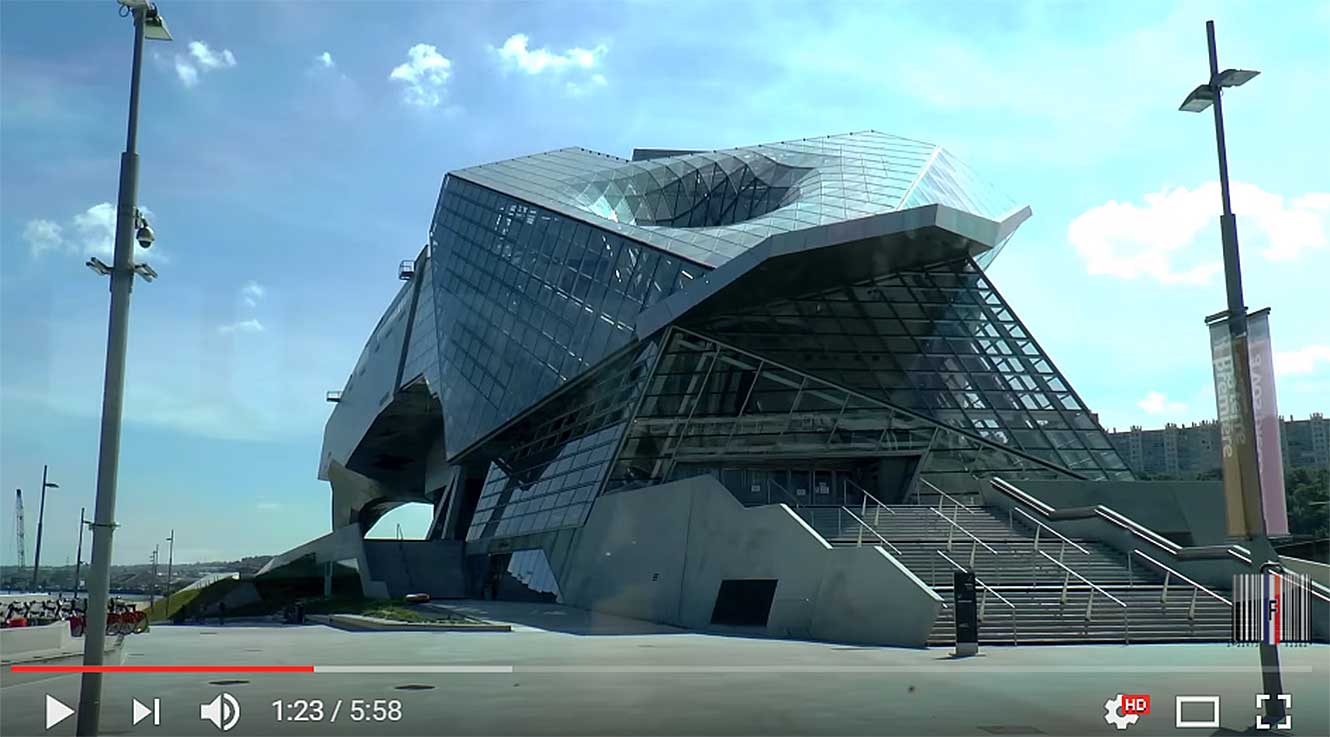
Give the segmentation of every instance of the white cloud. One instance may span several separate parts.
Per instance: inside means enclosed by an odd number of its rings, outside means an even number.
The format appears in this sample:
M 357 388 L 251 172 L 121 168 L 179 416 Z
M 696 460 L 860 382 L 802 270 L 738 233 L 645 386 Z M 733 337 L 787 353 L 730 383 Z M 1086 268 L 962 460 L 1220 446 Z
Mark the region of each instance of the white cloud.
M 1330 240 L 1330 193 L 1310 193 L 1291 200 L 1286 208 L 1283 196 L 1266 193 L 1255 187 L 1234 185 L 1235 212 L 1253 219 L 1265 232 L 1268 242 L 1261 254 L 1270 261 L 1289 261 L 1298 259 L 1306 251 L 1313 251 L 1325 248 Z
M 237 63 L 234 55 L 229 49 L 223 49 L 219 52 L 212 49 L 203 41 L 191 41 L 188 45 L 188 55 L 176 54 L 174 58 L 174 69 L 179 79 L 186 88 L 192 88 L 199 83 L 200 73 L 235 67 Z
M 28 222 L 25 227 L 22 238 L 29 244 L 31 254 L 33 258 L 38 258 L 47 251 L 60 249 L 63 245 L 62 227 L 56 223 L 42 219 L 36 219 Z
M 236 63 L 235 57 L 230 50 L 224 49 L 220 53 L 210 49 L 206 43 L 199 41 L 192 41 L 188 46 L 189 53 L 197 62 L 202 69 L 211 70 L 234 67 Z
M 608 49 L 602 44 L 590 49 L 578 47 L 570 48 L 560 54 L 551 51 L 546 47 L 535 49 L 529 48 L 530 38 L 525 34 L 518 33 L 509 37 L 501 47 L 492 50 L 496 53 L 505 69 L 521 71 L 529 75 L 537 75 L 547 72 L 560 75 L 575 73 L 583 75 L 583 79 L 565 81 L 565 90 L 571 95 L 582 95 L 607 84 L 607 80 L 603 73 L 595 71 Z
M 1274 357 L 1275 371 L 1276 375 L 1301 375 L 1315 373 L 1318 362 L 1330 365 L 1330 345 L 1313 344 L 1294 351 L 1275 352 Z
M 315 65 L 324 68 L 331 68 L 335 66 L 335 63 L 329 51 L 325 51 L 315 57 Z
M 111 256 L 114 250 L 115 225 L 117 214 L 115 206 L 108 202 L 103 202 L 89 208 L 84 212 L 74 216 L 73 221 L 74 227 L 83 239 L 84 251 L 89 254 Z
M 1146 194 L 1143 204 L 1112 201 L 1090 209 L 1071 222 L 1067 238 L 1085 260 L 1088 273 L 1130 279 L 1148 277 L 1165 284 L 1207 284 L 1222 268 L 1217 246 L 1202 254 L 1202 233 L 1216 227 L 1220 209 L 1219 183 L 1211 182 L 1191 190 L 1181 187 Z M 1239 219 L 1239 232 L 1244 242 L 1264 245 L 1261 254 L 1270 261 L 1296 260 L 1303 252 L 1325 248 L 1330 230 L 1330 193 L 1310 193 L 1287 201 L 1283 196 L 1266 192 L 1254 185 L 1235 181 L 1232 186 L 1233 208 Z
M 390 79 L 404 83 L 404 98 L 407 103 L 423 107 L 436 107 L 441 103 L 441 91 L 451 75 L 452 62 L 440 54 L 434 45 L 419 43 L 408 49 L 408 61 L 394 68 L 389 75 Z
M 1176 415 L 1184 413 L 1188 408 L 1184 402 L 1170 401 L 1165 393 L 1151 391 L 1135 404 L 1147 414 L 1152 416 L 1163 415 Z
M 31 220 L 26 224 L 23 235 L 24 240 L 28 242 L 32 256 L 37 259 L 47 252 L 60 252 L 102 257 L 108 261 L 113 256 L 116 218 L 117 214 L 116 207 L 107 201 L 92 206 L 70 218 L 66 227 L 46 219 Z M 143 256 L 145 250 L 135 244 L 135 260 Z M 144 215 L 151 218 L 153 214 L 149 208 L 140 206 Z M 159 249 L 155 249 L 154 256 L 158 261 L 163 260 Z
M 256 333 L 264 331 L 264 327 L 260 321 L 256 319 L 249 319 L 232 323 L 219 325 L 218 329 L 222 334 L 243 333 Z
M 570 95 L 577 96 L 584 95 L 592 91 L 596 88 L 606 86 L 607 80 L 604 75 L 598 73 L 592 75 L 588 81 L 584 83 L 579 83 L 570 81 L 565 84 L 565 89 Z
M 175 59 L 174 68 L 180 81 L 188 88 L 195 86 L 198 82 L 199 74 L 197 69 L 186 61 L 183 56 L 177 55 Z
M 533 75 L 549 70 L 557 72 L 570 68 L 592 69 L 607 50 L 603 44 L 589 50 L 578 47 L 568 49 L 562 54 L 553 53 L 548 48 L 528 49 L 529 36 L 519 33 L 509 37 L 496 52 L 505 64 Z
M 240 291 L 241 298 L 248 307 L 256 307 L 258 303 L 266 294 L 266 289 L 261 285 L 256 282 L 251 280 L 244 285 Z

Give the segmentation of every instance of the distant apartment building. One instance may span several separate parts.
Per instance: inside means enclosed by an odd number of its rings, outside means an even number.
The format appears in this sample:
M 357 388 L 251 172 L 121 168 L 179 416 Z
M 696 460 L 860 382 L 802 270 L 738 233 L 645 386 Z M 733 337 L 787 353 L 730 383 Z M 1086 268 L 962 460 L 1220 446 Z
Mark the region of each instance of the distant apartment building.
M 1218 424 L 1212 420 L 1188 425 L 1167 424 L 1164 428 L 1147 430 L 1135 425 L 1128 431 L 1111 431 L 1109 435 L 1111 443 L 1135 473 L 1164 474 L 1186 477 L 1220 468 L 1220 441 Z M 1285 469 L 1304 467 L 1330 468 L 1330 420 L 1321 413 L 1314 413 L 1307 419 L 1281 418 L 1281 447 Z

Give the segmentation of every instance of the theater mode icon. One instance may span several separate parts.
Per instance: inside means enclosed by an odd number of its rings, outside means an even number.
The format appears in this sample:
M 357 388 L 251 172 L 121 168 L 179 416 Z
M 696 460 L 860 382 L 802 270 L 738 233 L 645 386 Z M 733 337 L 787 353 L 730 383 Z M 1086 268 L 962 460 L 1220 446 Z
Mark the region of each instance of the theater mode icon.
M 1177 696 L 1175 702 L 1175 728 L 1218 728 L 1220 717 L 1220 697 L 1216 695 L 1198 695 L 1196 696 Z M 1188 705 L 1198 705 L 1202 707 L 1190 709 L 1190 717 L 1184 717 L 1184 708 Z

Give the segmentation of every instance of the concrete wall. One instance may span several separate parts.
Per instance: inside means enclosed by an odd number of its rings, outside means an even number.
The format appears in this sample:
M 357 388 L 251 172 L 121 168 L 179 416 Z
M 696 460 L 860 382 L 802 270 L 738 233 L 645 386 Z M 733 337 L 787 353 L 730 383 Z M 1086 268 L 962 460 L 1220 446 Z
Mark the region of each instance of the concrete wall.
M 466 580 L 463 559 L 464 543 L 460 541 L 440 540 L 364 540 L 364 547 L 370 578 L 383 583 L 390 597 L 400 597 L 412 593 L 427 593 L 436 598 L 462 598 L 466 596 Z
M 872 644 L 922 645 L 942 604 L 940 598 L 887 554 L 875 548 L 833 548 L 784 505 L 744 508 L 719 482 L 707 475 L 652 487 L 609 495 L 598 499 L 585 526 L 575 532 L 565 546 L 554 540 L 547 552 L 566 603 L 591 610 L 693 628 L 708 628 L 722 579 L 778 579 L 767 628 L 767 634 Z
M 1225 511 L 1222 483 L 1212 481 L 1117 481 L 1027 480 L 1014 483 L 1023 491 L 1056 508 L 1105 505 L 1179 544 L 1200 546 L 1226 544 Z
M 425 459 L 424 490 L 430 496 L 433 501 L 437 501 L 437 495 L 441 495 L 451 481 L 457 470 L 447 462 L 443 433 L 439 433 L 434 437 Z
M 386 598 L 390 595 L 386 584 L 372 577 L 369 562 L 366 556 L 363 534 L 358 524 L 350 524 L 276 556 L 267 563 L 256 575 L 261 576 L 271 573 L 275 575 L 284 567 L 297 565 L 310 558 L 318 566 L 352 560 L 360 577 L 363 595 L 373 598 Z
M 246 581 L 236 586 L 225 594 L 221 600 L 229 610 L 233 611 L 243 606 L 263 601 L 253 583 Z
M 50 625 L 6 628 L 0 629 L 0 649 L 6 661 L 18 662 L 39 657 L 53 657 L 65 653 L 82 652 L 82 639 L 76 642 L 72 636 L 68 622 L 58 622 Z

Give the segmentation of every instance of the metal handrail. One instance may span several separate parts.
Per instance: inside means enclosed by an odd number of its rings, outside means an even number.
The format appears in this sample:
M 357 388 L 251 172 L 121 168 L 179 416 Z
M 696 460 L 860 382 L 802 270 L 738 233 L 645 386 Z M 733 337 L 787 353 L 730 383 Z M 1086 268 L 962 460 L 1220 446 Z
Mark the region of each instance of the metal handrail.
M 1297 579 L 1291 579 L 1295 585 L 1301 585 L 1304 581 L 1307 585 L 1307 588 L 1310 594 L 1326 603 L 1330 603 L 1330 596 L 1322 590 L 1330 592 L 1330 589 L 1307 576 L 1296 571 L 1290 571 L 1296 573 L 1301 580 Z
M 1062 509 L 1057 509 L 1023 491 L 1003 479 L 995 477 L 989 481 L 992 488 L 1033 509 L 1047 519 L 1053 519 L 1055 514 L 1060 519 L 1076 519 L 1096 516 L 1111 524 L 1153 544 L 1179 560 L 1190 558 L 1214 558 L 1217 551 L 1221 557 L 1231 557 L 1248 565 L 1252 564 L 1250 557 L 1240 546 L 1211 546 L 1184 548 L 1120 513 L 1103 505 Z
M 958 523 L 953 520 L 946 517 L 945 515 L 930 507 L 929 511 L 935 514 L 973 540 L 976 544 L 981 545 L 987 550 L 996 555 L 1000 553 L 971 533 Z M 951 538 L 950 533 L 947 540 L 950 547 Z
M 1040 528 L 1048 531 L 1063 541 L 1064 544 L 1070 545 L 1086 555 L 1090 554 L 1088 550 L 1061 534 L 1051 527 L 1037 519 L 1023 510 L 1013 507 L 1009 512 L 1009 525 L 1010 527 L 1011 512 L 1019 513 L 1028 519 Z M 1038 546 L 1039 529 L 1036 529 L 1035 544 L 1036 551 Z
M 1176 577 L 1193 587 L 1196 591 L 1204 593 L 1231 607 L 1233 606 L 1232 602 L 1219 594 L 1137 549 L 1133 549 L 1128 557 L 1129 567 L 1129 578 L 1131 573 L 1130 568 L 1131 556 L 1138 556 L 1162 571 L 1166 574 L 1164 586 L 1166 596 L 1169 577 Z M 1135 579 L 1130 579 L 1133 586 Z
M 850 515 L 860 526 L 860 534 L 859 545 L 862 546 L 862 530 L 866 528 L 880 541 L 888 547 L 898 555 L 902 555 L 901 551 L 884 537 L 875 529 L 870 526 L 849 508 L 842 507 L 842 510 Z
M 1015 605 L 1013 604 L 999 593 L 987 585 L 977 576 L 975 578 L 976 584 L 987 591 L 989 591 L 1002 602 L 1012 609 L 1016 609 Z M 952 564 L 957 570 L 965 571 L 968 570 L 948 556 L 941 550 L 934 551 L 945 560 Z
M 796 496 L 792 494 L 782 485 L 773 479 L 768 478 L 768 482 L 780 490 L 781 492 L 795 503 L 796 508 L 800 507 L 803 505 Z
M 1098 585 L 1092 582 L 1063 563 L 1044 552 L 1040 550 L 1040 554 L 1059 567 L 1066 571 L 1069 576 L 1074 576 L 1078 579 L 1120 606 L 1125 608 L 1127 605 Z M 1063 597 L 1065 598 L 1067 584 L 1064 583 Z
M 922 484 L 925 484 L 935 491 L 941 496 L 951 500 L 957 506 L 965 510 L 972 515 L 976 514 L 975 510 L 962 502 L 957 498 L 942 490 L 938 487 L 927 480 L 921 477 L 920 480 Z M 916 493 L 916 501 L 918 496 Z
M 1124 636 L 1125 641 L 1130 645 L 1130 608 L 1123 602 L 1109 593 L 1104 589 L 1073 570 L 1060 561 L 1042 551 L 1038 552 L 1066 572 L 1060 597 L 1060 601 L 1064 606 L 1067 602 L 1067 594 L 1070 582 L 1070 577 L 1074 576 L 1092 588 L 1087 598 L 1086 607 L 1084 617 L 1087 622 L 1092 620 L 1092 609 L 1094 601 L 1094 593 L 1099 592 L 1112 601 L 1118 604 L 1122 612 Z
M 897 514 L 891 508 L 858 484 L 847 477 L 845 481 L 852 485 L 862 493 L 866 498 L 871 499 L 883 509 L 884 509 L 893 515 Z

